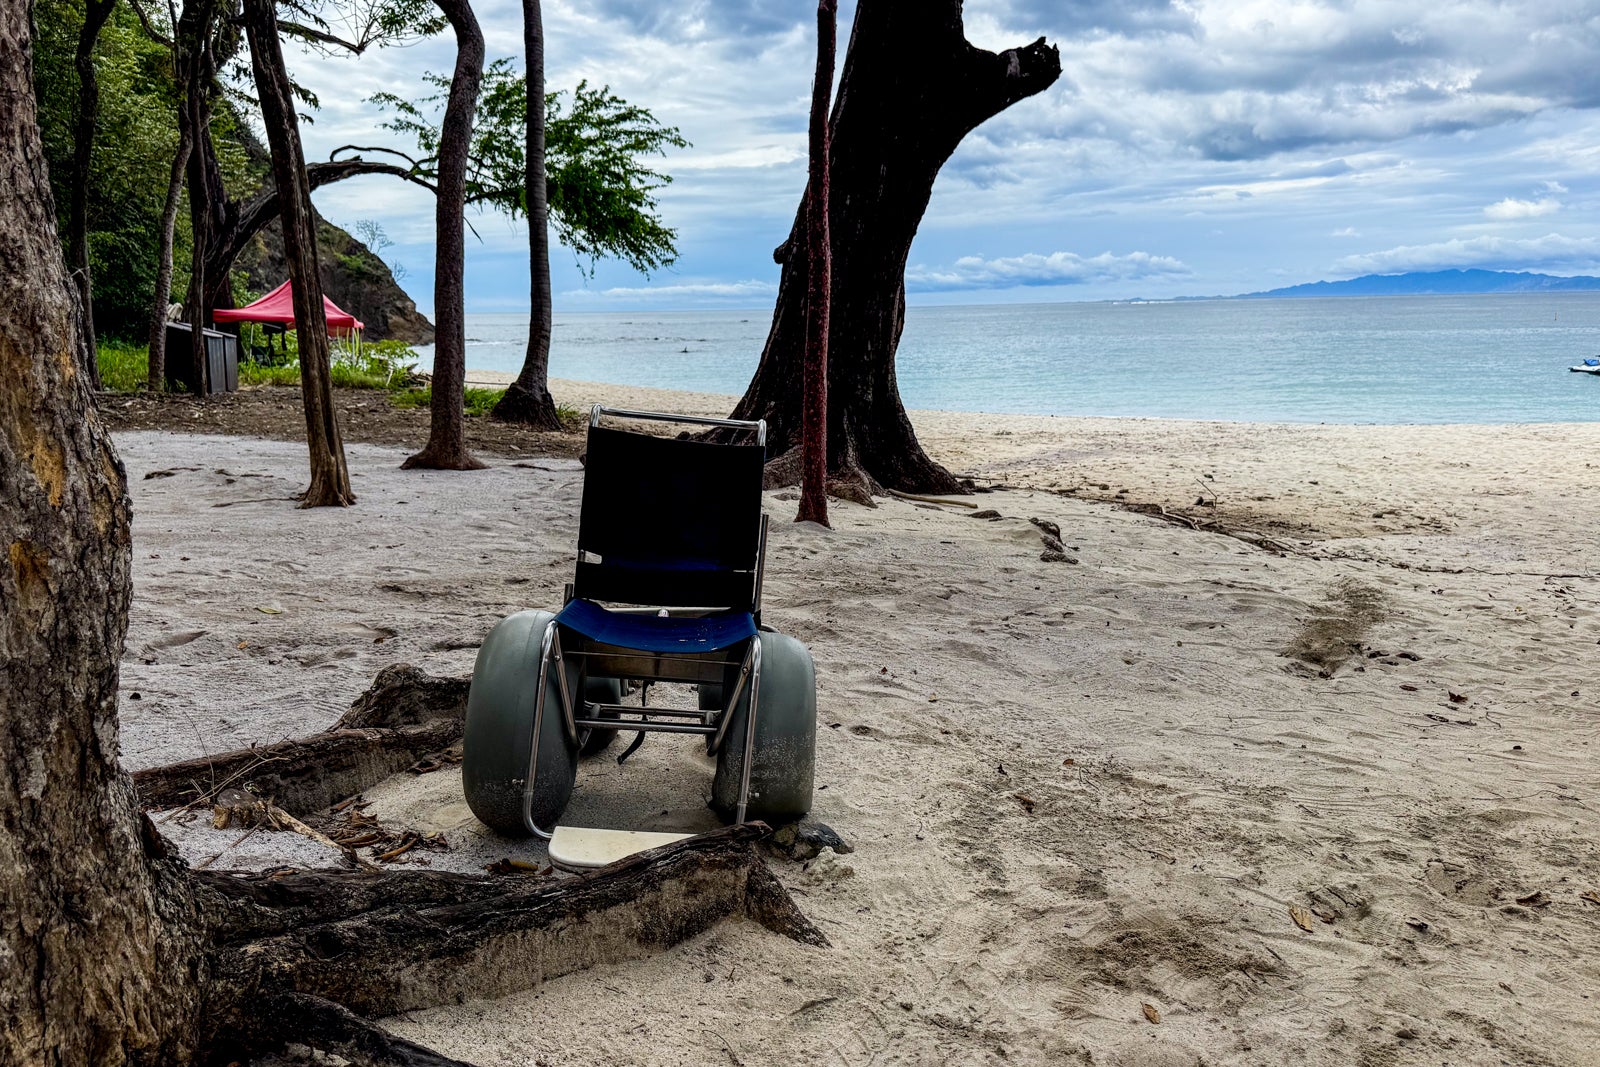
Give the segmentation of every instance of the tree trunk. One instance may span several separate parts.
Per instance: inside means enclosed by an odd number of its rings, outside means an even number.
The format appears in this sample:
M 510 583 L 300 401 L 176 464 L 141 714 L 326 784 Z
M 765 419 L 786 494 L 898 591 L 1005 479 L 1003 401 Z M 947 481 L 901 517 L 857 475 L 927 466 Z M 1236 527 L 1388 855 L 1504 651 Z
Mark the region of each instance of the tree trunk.
M 831 254 L 829 239 L 829 147 L 828 113 L 833 79 L 836 30 L 836 0 L 820 0 L 818 7 L 818 47 L 809 125 L 809 177 L 807 189 L 806 251 L 810 264 L 806 297 L 807 338 L 803 364 L 802 457 L 801 493 L 796 521 L 810 521 L 829 527 L 827 500 L 828 441 L 827 408 Z
M 148 389 L 162 392 L 165 388 L 166 338 L 173 266 L 173 251 L 176 222 L 192 143 L 187 126 L 180 124 L 179 142 L 171 167 L 171 174 L 161 222 L 158 250 L 157 276 L 151 308 L 148 354 Z
M 966 134 L 1007 107 L 1052 85 L 1060 75 L 1059 54 L 1043 40 L 997 54 L 976 48 L 965 40 L 960 0 L 860 0 L 831 121 L 830 240 L 832 256 L 829 384 L 829 467 L 834 477 L 912 492 L 958 492 L 960 483 L 921 449 L 899 396 L 894 359 L 904 320 L 904 270 L 911 245 L 939 170 Z M 783 266 L 772 326 L 757 371 L 733 416 L 768 420 L 770 451 L 778 456 L 799 445 L 809 259 L 805 252 L 806 208 L 803 200 L 789 238 L 774 255 Z
M 463 437 L 465 352 L 464 307 L 464 232 L 465 184 L 473 120 L 482 74 L 485 43 L 468 0 L 434 0 L 451 24 L 457 43 L 457 56 L 440 131 L 436 202 L 435 347 L 430 414 L 430 438 L 422 451 L 407 458 L 402 467 L 458 470 L 481 469 L 484 465 L 467 452 Z
M 525 155 L 525 186 L 530 255 L 530 313 L 529 336 L 524 365 L 514 383 L 508 388 L 491 413 L 494 418 L 527 425 L 540 430 L 560 430 L 560 421 L 548 385 L 548 367 L 552 330 L 552 300 L 548 237 L 548 206 L 545 163 L 545 87 L 541 0 L 523 0 L 527 93 Z
M 72 170 L 68 183 L 71 189 L 68 224 L 69 267 L 78 290 L 82 316 L 79 355 L 80 366 L 94 389 L 100 388 L 92 294 L 92 275 L 88 237 L 88 194 L 99 107 L 99 88 L 93 53 L 99 34 L 113 11 L 116 0 L 87 0 L 75 54 L 75 64 L 78 80 L 77 111 Z
M 188 181 L 192 243 L 190 280 L 184 308 L 190 331 L 190 346 L 186 357 L 191 365 L 190 379 L 202 397 L 208 395 L 209 377 L 203 337 L 211 304 L 206 263 L 211 234 L 219 227 L 221 207 L 225 194 L 210 135 L 211 103 L 216 71 L 216 57 L 212 39 L 218 0 L 186 0 L 175 33 L 179 72 L 179 137 L 187 136 L 191 147 L 188 162 Z
M 72 292 L 56 234 L 55 213 L 36 124 L 31 76 L 30 14 L 25 0 L 0 0 L 0 189 L 0 404 L 0 755 L 0 946 L 0 1063 L 98 1064 L 124 1061 L 184 1063 L 185 1025 L 199 996 L 193 954 L 179 924 L 188 894 L 177 892 L 177 873 L 146 849 L 129 780 L 117 767 L 116 693 L 130 591 L 130 513 L 124 474 L 74 359 Z
M 302 507 L 347 506 L 354 502 L 332 391 L 331 361 L 311 201 L 289 79 L 279 42 L 274 0 L 244 0 L 245 21 L 263 122 L 269 143 L 275 184 L 279 192 L 284 249 L 292 290 L 310 464 L 310 484 L 302 500 Z

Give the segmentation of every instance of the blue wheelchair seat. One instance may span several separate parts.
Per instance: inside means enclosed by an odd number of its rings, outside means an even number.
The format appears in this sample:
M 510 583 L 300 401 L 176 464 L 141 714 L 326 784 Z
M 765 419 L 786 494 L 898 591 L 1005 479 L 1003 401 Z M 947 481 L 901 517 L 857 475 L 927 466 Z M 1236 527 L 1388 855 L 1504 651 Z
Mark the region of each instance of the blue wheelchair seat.
M 747 611 L 721 612 L 703 616 L 662 616 L 651 614 L 610 611 L 591 601 L 575 598 L 567 603 L 556 617 L 557 623 L 599 643 L 645 652 L 660 653 L 699 654 L 717 652 L 755 637 L 757 630 L 753 615 Z

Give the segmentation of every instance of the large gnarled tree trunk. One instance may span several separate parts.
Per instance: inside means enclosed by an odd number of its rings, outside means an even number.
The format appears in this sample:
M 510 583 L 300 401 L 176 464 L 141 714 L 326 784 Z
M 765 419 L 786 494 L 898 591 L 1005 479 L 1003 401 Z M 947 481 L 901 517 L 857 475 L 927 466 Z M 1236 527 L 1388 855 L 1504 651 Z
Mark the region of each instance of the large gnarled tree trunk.
M 182 1021 L 195 1015 L 197 979 L 179 922 L 184 906 L 172 870 L 146 853 L 129 780 L 117 766 L 116 694 L 129 597 L 130 517 L 122 468 L 94 411 L 91 395 L 75 359 L 73 309 L 34 112 L 26 0 L 0 0 L 0 189 L 0 434 L 0 767 L 0 1005 L 0 1063 L 97 1064 L 134 1056 L 149 1062 L 184 1062 L 172 1049 L 190 1040 Z
M 960 492 L 958 480 L 922 451 L 900 399 L 893 361 L 905 318 L 904 272 L 909 251 L 939 171 L 967 133 L 1011 105 L 1048 87 L 1060 76 L 1059 54 L 1043 40 L 996 54 L 971 45 L 965 40 L 960 0 L 860 0 L 831 122 L 830 235 L 832 259 L 829 381 L 829 468 L 833 478 L 913 492 Z M 773 322 L 756 374 L 733 415 L 768 420 L 770 454 L 781 456 L 799 444 L 809 262 L 805 251 L 806 205 L 803 199 L 788 241 L 775 253 L 783 268 Z
M 274 0 L 245 0 L 244 11 L 256 85 L 270 150 L 275 186 L 279 194 L 285 257 L 291 282 L 310 464 L 310 484 L 301 503 L 303 507 L 346 506 L 354 502 L 332 390 L 331 361 L 310 193 L 290 84 L 279 40 Z
M 457 41 L 457 56 L 440 130 L 436 204 L 435 341 L 429 439 L 422 451 L 407 458 L 402 467 L 457 470 L 480 469 L 484 465 L 469 454 L 464 443 L 464 384 L 465 362 L 464 294 L 464 233 L 465 185 L 472 126 L 482 75 L 485 43 L 468 0 L 434 0 L 450 23 Z
M 524 366 L 490 413 L 496 418 L 544 430 L 560 430 L 560 421 L 548 385 L 548 367 L 552 333 L 552 300 L 548 232 L 548 204 L 545 163 L 545 87 L 541 0 L 523 0 L 527 95 L 525 151 L 525 188 L 530 256 L 530 311 L 529 334 Z

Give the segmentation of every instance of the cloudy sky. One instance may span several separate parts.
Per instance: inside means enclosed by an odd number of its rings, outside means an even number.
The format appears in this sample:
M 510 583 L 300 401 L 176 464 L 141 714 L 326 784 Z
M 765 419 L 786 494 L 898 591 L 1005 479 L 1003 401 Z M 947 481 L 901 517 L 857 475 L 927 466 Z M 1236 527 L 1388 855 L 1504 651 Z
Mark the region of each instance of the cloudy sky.
M 972 133 L 942 172 L 910 258 L 907 285 L 913 303 L 982 303 L 1228 294 L 1376 272 L 1468 267 L 1600 274 L 1600 0 L 966 0 L 967 37 L 994 51 L 1046 37 L 1061 48 L 1062 79 Z M 557 310 L 770 306 L 778 275 L 770 250 L 785 236 L 805 180 L 805 125 L 814 48 L 814 6 L 771 0 L 544 0 L 549 88 L 601 83 L 680 129 L 693 145 L 658 162 L 676 180 L 661 194 L 661 212 L 680 237 L 677 265 L 648 277 L 611 262 L 586 279 L 563 249 L 552 250 Z M 420 74 L 451 69 L 454 49 L 448 37 L 348 60 L 289 54 L 295 75 L 319 94 L 322 107 L 305 133 L 308 158 L 324 158 L 335 145 L 383 140 L 371 94 L 421 95 Z M 339 224 L 375 218 L 396 243 L 383 254 L 406 267 L 405 285 L 425 311 L 432 307 L 432 204 L 425 193 L 377 176 L 319 190 L 317 205 Z M 527 306 L 525 231 L 496 215 L 480 215 L 468 248 L 468 311 L 519 310 Z M 514 0 L 476 3 L 491 57 L 521 57 L 520 5 Z M 841 5 L 841 65 L 854 3 Z

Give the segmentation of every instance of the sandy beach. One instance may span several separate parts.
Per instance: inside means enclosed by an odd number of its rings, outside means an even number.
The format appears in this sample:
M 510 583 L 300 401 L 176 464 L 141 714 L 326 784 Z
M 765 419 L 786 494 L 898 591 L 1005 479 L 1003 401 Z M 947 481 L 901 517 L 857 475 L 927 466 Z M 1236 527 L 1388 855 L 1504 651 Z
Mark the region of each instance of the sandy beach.
M 833 501 L 833 531 L 793 524 L 794 493 L 772 492 L 765 621 L 807 642 L 819 666 L 818 818 L 856 849 L 772 868 L 833 948 L 805 948 L 737 919 L 652 958 L 591 969 L 500 1000 L 467 1002 L 386 1020 L 398 1033 L 484 1067 L 537 1064 L 1600 1064 L 1600 424 L 1499 426 L 1280 425 L 915 412 L 912 420 L 933 457 L 989 490 L 951 505 L 887 498 L 874 508 Z M 139 430 L 116 434 L 135 504 L 134 595 L 121 695 L 123 761 L 130 770 L 326 729 L 390 662 L 464 676 L 483 636 L 505 613 L 557 605 L 571 572 L 582 469 L 571 457 L 491 457 L 488 471 L 401 472 L 402 448 L 347 445 L 358 506 L 300 512 L 292 497 L 306 482 L 303 444 Z M 688 742 L 654 736 L 624 767 L 603 756 L 581 769 L 573 820 L 643 828 L 708 829 L 709 763 Z M 466 812 L 457 769 L 397 779 L 370 795 L 385 822 L 444 833 L 452 849 L 423 857 L 436 868 L 471 870 L 505 856 L 538 860 L 538 846 L 494 837 Z M 219 831 L 164 823 L 190 861 L 220 868 L 328 863 L 331 854 L 295 835 Z M 554 381 L 558 401 L 725 414 L 732 398 Z M 1045 562 L 1037 521 L 1058 524 L 1071 562 Z

